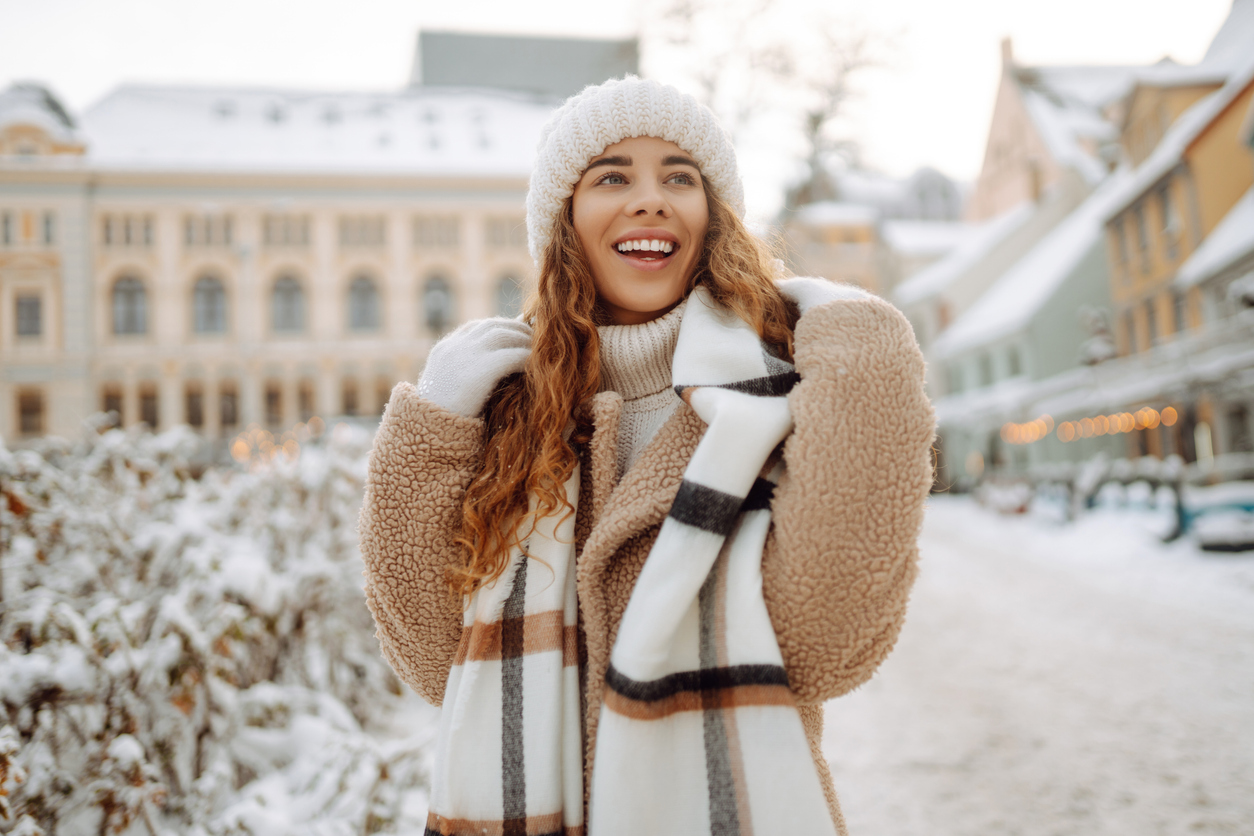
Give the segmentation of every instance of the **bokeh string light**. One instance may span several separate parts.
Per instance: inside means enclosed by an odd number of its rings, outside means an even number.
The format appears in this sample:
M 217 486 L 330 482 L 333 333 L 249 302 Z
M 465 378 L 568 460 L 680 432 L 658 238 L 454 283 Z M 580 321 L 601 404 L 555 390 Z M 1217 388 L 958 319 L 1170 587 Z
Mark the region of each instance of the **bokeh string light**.
M 233 440 L 230 446 L 230 452 L 233 459 L 240 464 L 261 464 L 275 461 L 281 457 L 286 461 L 293 462 L 299 458 L 301 445 L 325 433 L 325 422 L 319 416 L 314 416 L 307 422 L 299 422 L 289 429 L 277 435 L 255 424 L 251 424 Z
M 1137 430 L 1154 429 L 1161 425 L 1171 427 L 1178 421 L 1178 412 L 1169 406 L 1160 411 L 1147 407 L 1135 411 L 1092 416 L 1057 424 L 1055 436 L 1065 444 L 1080 439 L 1127 433 Z M 1008 444 L 1030 444 L 1042 440 L 1055 430 L 1054 421 L 1049 415 L 1042 415 L 1033 421 L 1025 423 L 1008 422 L 1001 427 L 1001 439 Z

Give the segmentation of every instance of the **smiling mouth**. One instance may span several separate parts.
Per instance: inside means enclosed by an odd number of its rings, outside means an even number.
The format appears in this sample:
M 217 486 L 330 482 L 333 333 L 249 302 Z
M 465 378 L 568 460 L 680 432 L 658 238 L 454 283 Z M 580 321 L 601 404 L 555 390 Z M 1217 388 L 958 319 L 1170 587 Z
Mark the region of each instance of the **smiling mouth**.
M 621 242 L 615 245 L 615 249 L 620 256 L 650 262 L 665 260 L 678 251 L 679 245 L 675 242 L 654 239 L 646 240 L 632 240 Z

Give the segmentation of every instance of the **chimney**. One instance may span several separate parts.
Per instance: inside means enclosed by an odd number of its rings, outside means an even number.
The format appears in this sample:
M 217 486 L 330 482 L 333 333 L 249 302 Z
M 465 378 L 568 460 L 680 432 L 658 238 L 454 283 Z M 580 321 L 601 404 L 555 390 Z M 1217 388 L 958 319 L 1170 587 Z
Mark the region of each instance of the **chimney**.
M 1002 67 L 1003 71 L 1007 71 L 1012 68 L 1014 61 L 1012 41 L 1010 36 L 1004 36 L 1000 43 Z

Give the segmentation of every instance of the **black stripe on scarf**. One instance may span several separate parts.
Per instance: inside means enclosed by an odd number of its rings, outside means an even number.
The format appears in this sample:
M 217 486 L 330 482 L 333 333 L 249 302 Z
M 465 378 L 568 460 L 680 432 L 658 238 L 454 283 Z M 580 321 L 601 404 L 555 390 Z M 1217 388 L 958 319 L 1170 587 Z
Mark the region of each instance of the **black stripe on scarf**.
M 523 728 L 523 686 L 525 593 L 528 559 L 523 555 L 516 570 L 510 593 L 503 606 L 501 643 L 502 685 L 502 756 L 504 836 L 525 836 L 526 798 Z
M 605 680 L 608 687 L 623 697 L 642 702 L 653 702 L 669 698 L 683 692 L 698 692 L 713 691 L 748 685 L 777 685 L 788 686 L 787 674 L 782 666 L 770 664 L 750 664 L 675 673 L 655 680 L 642 681 L 634 680 L 618 671 L 611 663 L 607 671 Z
M 670 509 L 669 516 L 680 522 L 726 538 L 733 530 L 743 499 L 737 496 L 687 480 L 683 480 Z
M 755 481 L 741 507 L 740 511 L 744 513 L 761 510 L 769 510 L 775 488 L 775 484 L 769 480 L 759 477 Z
M 717 385 L 703 384 L 719 388 L 760 397 L 777 397 L 787 395 L 801 379 L 796 371 L 782 373 Z M 695 385 L 677 385 L 673 388 L 682 399 L 685 390 L 701 388 Z

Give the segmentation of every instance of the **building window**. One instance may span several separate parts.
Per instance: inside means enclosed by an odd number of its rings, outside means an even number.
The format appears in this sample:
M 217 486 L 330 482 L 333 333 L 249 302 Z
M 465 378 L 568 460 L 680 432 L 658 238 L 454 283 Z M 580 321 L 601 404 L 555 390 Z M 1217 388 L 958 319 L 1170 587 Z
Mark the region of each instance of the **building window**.
M 11 246 L 14 242 L 13 218 L 12 214 L 8 212 L 0 213 L 0 244 L 7 246 Z
M 948 367 L 948 376 L 949 392 L 953 394 L 961 393 L 963 389 L 963 372 L 961 366 L 956 364 Z
M 298 408 L 300 421 L 307 422 L 315 415 L 315 393 L 313 381 L 307 380 L 301 380 L 298 385 Z
M 237 426 L 239 422 L 238 401 L 238 390 L 234 382 L 228 381 L 219 385 L 219 413 L 220 425 L 224 431 L 228 431 Z
M 486 242 L 488 247 L 492 249 L 512 249 L 525 248 L 527 244 L 527 232 L 525 219 L 518 217 L 506 217 L 502 218 L 488 218 L 486 228 Z
M 379 416 L 381 416 L 385 410 L 391 393 L 392 383 L 389 379 L 382 377 L 376 378 L 375 393 L 375 398 Z
M 282 276 L 275 283 L 272 293 L 272 327 L 275 332 L 283 333 L 302 332 L 305 328 L 305 295 L 300 283 L 294 276 Z
M 227 305 L 225 288 L 221 280 L 213 276 L 202 276 L 195 284 L 193 290 L 193 328 L 196 333 L 225 333 L 227 329 Z
M 1158 194 L 1160 216 L 1163 224 L 1162 235 L 1165 247 L 1165 254 L 1169 260 L 1174 260 L 1178 255 L 1177 245 L 1179 240 L 1181 228 L 1180 218 L 1171 194 L 1170 183 L 1162 187 Z
M 184 244 L 189 247 L 217 247 L 230 246 L 233 241 L 233 218 L 229 215 L 219 214 L 187 215 L 184 220 Z
M 112 292 L 112 307 L 113 333 L 118 335 L 139 334 L 147 334 L 147 318 L 146 289 L 139 279 L 132 277 L 122 277 L 115 282 Z
M 1175 333 L 1181 333 L 1188 329 L 1186 311 L 1186 298 L 1185 294 L 1181 292 L 1173 293 L 1173 322 Z
M 380 307 L 378 290 L 375 281 L 367 276 L 357 276 L 351 283 L 349 289 L 349 329 L 356 331 L 367 331 L 378 330 L 380 323 Z
M 982 353 L 978 359 L 978 367 L 980 386 L 988 386 L 992 384 L 993 380 L 992 359 L 988 353 Z
M 382 248 L 386 243 L 386 217 L 379 215 L 343 216 L 339 222 L 339 237 L 341 247 L 350 248 Z
M 22 389 L 17 392 L 18 426 L 19 434 L 23 436 L 33 436 L 42 435 L 45 431 L 45 408 L 43 392 L 37 389 Z
M 358 396 L 358 387 L 356 381 L 351 379 L 347 379 L 343 382 L 342 389 L 342 414 L 349 416 L 354 416 L 358 414 L 359 405 Z
M 422 298 L 424 320 L 427 328 L 437 337 L 446 332 L 454 320 L 452 288 L 449 282 L 441 276 L 437 275 L 428 279 L 424 286 Z
M 1129 256 L 1127 240 L 1124 224 L 1121 218 L 1112 223 L 1111 231 L 1115 241 L 1116 249 L 1116 254 L 1119 268 L 1124 271 L 1129 270 Z
M 1148 274 L 1151 268 L 1150 260 L 1148 228 L 1143 205 L 1139 204 L 1133 209 L 1133 216 L 1135 228 L 1138 257 L 1143 273 Z
M 55 213 L 51 212 L 45 212 L 42 221 L 43 245 L 51 245 L 55 243 Z
M 269 214 L 263 218 L 263 243 L 269 247 L 303 247 L 308 245 L 310 240 L 309 232 L 310 222 L 308 215 Z
M 413 243 L 415 247 L 428 248 L 454 248 L 458 246 L 459 240 L 459 218 L 455 216 L 416 216 L 413 222 Z
M 266 384 L 265 391 L 265 412 L 267 425 L 273 428 L 281 426 L 283 422 L 283 401 L 281 384 L 276 381 L 271 381 Z
M 186 423 L 193 428 L 200 429 L 204 424 L 204 391 L 202 385 L 197 382 L 187 383 L 185 390 L 185 413 Z
M 1151 348 L 1158 342 L 1158 326 L 1156 314 L 1156 307 L 1153 299 L 1148 299 L 1145 303 L 1146 316 L 1147 322 L 1147 348 Z
M 122 426 L 124 415 L 123 405 L 124 402 L 122 388 L 118 383 L 104 386 L 102 393 L 102 412 L 114 414 L 113 426 Z
M 138 394 L 139 402 L 139 419 L 154 431 L 158 429 L 159 423 L 158 391 L 155 383 L 145 383 L 140 385 Z
M 1249 411 L 1245 405 L 1237 405 L 1230 408 L 1228 418 L 1229 452 L 1238 453 L 1247 453 L 1254 452 L 1254 438 L 1251 434 L 1250 427 Z
M 506 275 L 500 279 L 497 286 L 496 303 L 498 316 L 515 317 L 521 313 L 524 300 L 524 291 L 522 281 L 512 275 Z
M 1010 376 L 1019 376 L 1022 372 L 1020 350 L 1015 346 L 1008 347 L 1008 367 Z
M 41 297 L 37 295 L 21 295 L 16 297 L 16 334 L 20 337 L 39 337 L 42 333 L 42 322 Z
M 153 242 L 153 221 L 150 215 L 107 215 L 102 220 L 102 242 L 106 247 L 125 246 L 151 246 Z
M 1124 331 L 1125 330 L 1128 352 L 1132 354 L 1137 352 L 1136 324 L 1134 310 L 1128 309 L 1125 313 Z

